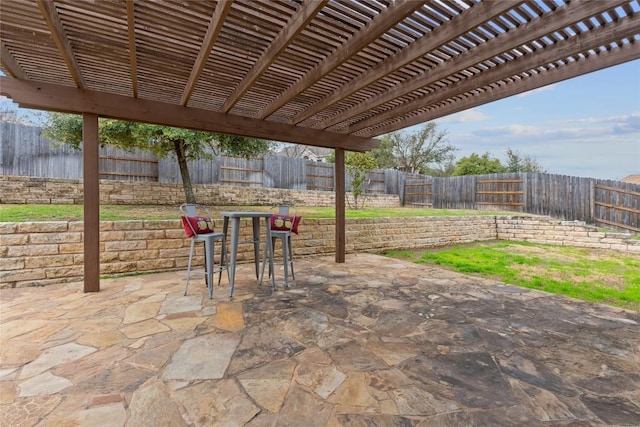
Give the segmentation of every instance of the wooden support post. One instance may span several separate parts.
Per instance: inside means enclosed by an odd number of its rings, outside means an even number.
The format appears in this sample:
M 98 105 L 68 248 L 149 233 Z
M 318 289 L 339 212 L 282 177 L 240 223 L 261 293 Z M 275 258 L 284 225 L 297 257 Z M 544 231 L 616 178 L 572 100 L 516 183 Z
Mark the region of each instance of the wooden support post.
M 83 117 L 83 154 L 84 226 L 84 292 L 96 292 L 100 290 L 99 230 L 100 226 L 99 217 L 99 154 L 98 131 L 98 115 L 85 113 Z
M 335 259 L 336 263 L 345 263 L 346 232 L 345 222 L 345 153 L 343 148 L 335 148 L 335 201 L 336 209 L 335 214 L 336 218 L 335 239 Z

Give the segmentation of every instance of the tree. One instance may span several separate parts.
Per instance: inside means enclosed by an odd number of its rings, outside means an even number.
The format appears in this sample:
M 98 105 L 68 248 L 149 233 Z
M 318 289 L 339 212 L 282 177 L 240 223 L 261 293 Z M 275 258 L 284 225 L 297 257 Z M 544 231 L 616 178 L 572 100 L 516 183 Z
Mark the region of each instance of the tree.
M 480 156 L 474 153 L 469 156 L 461 158 L 456 164 L 456 168 L 454 172 L 454 176 L 473 175 L 477 175 L 493 173 L 501 173 L 506 172 L 506 168 L 501 163 L 499 159 L 489 157 L 489 153 L 488 152 Z
M 280 152 L 283 153 L 286 157 L 297 158 L 303 158 L 306 148 L 304 145 L 298 144 L 283 143 L 282 148 Z
M 197 159 L 210 159 L 220 154 L 238 155 L 246 157 L 263 154 L 269 151 L 270 142 L 253 138 L 248 138 L 156 125 L 99 118 L 99 142 L 101 146 L 112 145 L 130 151 L 137 149 L 152 152 L 159 157 L 175 156 L 179 167 L 187 204 L 196 202 L 188 169 L 188 160 Z M 79 149 L 82 141 L 82 116 L 51 112 L 43 129 L 44 135 L 51 139 Z
M 546 173 L 546 171 L 537 161 L 537 160 L 527 155 L 523 156 L 517 151 L 515 151 L 508 147 L 507 152 L 507 163 L 506 168 L 507 172 L 533 172 Z
M 9 99 L 2 100 L 0 96 L 0 122 L 7 122 L 21 125 L 36 126 L 42 121 L 43 112 L 26 109 L 21 109 Z
M 360 207 L 357 201 L 362 200 L 361 196 L 364 195 L 364 190 L 363 185 L 366 180 L 367 174 L 372 170 L 377 167 L 377 162 L 369 153 L 357 152 L 347 152 L 345 156 L 345 166 L 351 177 L 351 191 L 354 199 L 355 209 L 357 209 L 364 206 L 364 200 Z
M 371 157 L 376 161 L 379 168 L 388 169 L 398 169 L 398 163 L 393 153 L 393 141 L 392 134 L 387 134 L 380 139 L 380 145 L 374 149 L 369 152 Z
M 216 155 L 225 154 L 225 155 L 248 158 L 267 154 L 271 152 L 271 148 L 274 143 L 271 141 L 254 138 L 223 134 L 210 134 L 213 138 L 210 145 Z
M 453 159 L 453 152 L 457 149 L 448 143 L 446 136 L 448 132 L 439 130 L 436 122 L 431 122 L 424 125 L 422 129 L 417 132 L 411 133 L 393 132 L 382 137 L 382 142 L 379 148 L 372 150 L 374 156 L 383 167 L 387 167 L 391 165 L 390 155 L 393 159 L 393 167 L 405 172 L 416 173 L 426 170 L 431 165 L 436 165 Z
M 9 108 L 4 105 L 0 105 L 0 122 L 5 122 L 19 124 L 27 124 L 19 116 L 18 118 L 17 110 Z
M 420 171 L 422 174 L 431 176 L 436 177 L 448 177 L 453 175 L 456 168 L 456 164 L 453 157 L 433 167 L 427 167 Z

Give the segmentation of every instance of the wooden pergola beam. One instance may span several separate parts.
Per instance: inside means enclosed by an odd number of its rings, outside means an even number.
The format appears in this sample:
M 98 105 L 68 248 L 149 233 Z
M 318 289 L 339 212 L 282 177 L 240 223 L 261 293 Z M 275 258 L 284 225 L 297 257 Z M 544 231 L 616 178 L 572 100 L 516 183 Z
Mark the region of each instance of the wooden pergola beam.
M 332 148 L 341 148 L 353 151 L 368 151 L 380 145 L 377 140 L 278 123 L 219 113 L 206 110 L 118 95 L 79 89 L 54 84 L 40 83 L 7 77 L 0 77 L 0 93 L 11 98 L 22 107 L 81 114 L 88 113 L 123 120 L 150 123 L 197 130 L 273 140 Z
M 180 105 L 186 106 L 197 84 L 199 78 L 206 64 L 207 60 L 225 21 L 225 19 L 232 5 L 232 1 L 219 1 L 210 20 L 207 30 L 197 57 L 192 69 L 180 101 Z
M 16 78 L 23 79 L 27 79 L 27 75 L 17 62 L 13 56 L 7 48 L 4 42 L 0 41 L 0 61 L 4 69 L 8 71 L 11 76 Z
M 423 1 L 398 1 L 393 3 L 386 9 L 374 17 L 369 24 L 361 29 L 342 46 L 334 51 L 332 55 L 323 61 L 310 72 L 292 85 L 258 114 L 258 118 L 263 119 L 271 115 L 281 107 L 332 71 L 351 57 L 394 26 L 404 18 L 423 6 Z
M 51 33 L 53 39 L 60 53 L 64 60 L 75 83 L 78 88 L 85 88 L 86 85 L 70 44 L 61 23 L 53 2 L 46 0 L 35 0 L 45 21 Z
M 328 2 L 328 0 L 317 0 L 301 4 L 298 11 L 263 53 L 233 92 L 225 102 L 221 110 L 225 113 L 231 110 L 234 106 L 251 87 L 256 80 L 262 75 L 277 58 L 280 54 Z
M 329 96 L 300 112 L 293 118 L 292 123 L 297 124 L 366 87 L 386 76 L 398 70 L 425 55 L 434 49 L 454 39 L 467 32 L 469 28 L 473 28 L 513 8 L 514 4 L 506 1 L 500 2 L 491 1 L 477 4 L 453 19 L 449 25 L 442 25 L 403 49 L 395 55 L 390 57 L 376 65 L 358 78 L 345 84 L 340 90 L 335 91 Z
M 372 98 L 366 103 L 354 106 L 345 111 L 321 121 L 313 126 L 317 128 L 326 129 L 348 120 L 376 107 L 435 83 L 442 79 L 455 74 L 483 61 L 542 37 L 558 28 L 562 28 L 588 18 L 605 8 L 615 7 L 615 3 L 605 3 L 597 1 L 589 2 L 580 0 L 573 1 L 560 9 L 496 37 L 474 48 L 459 55 L 452 60 L 444 61 L 421 76 L 398 85 L 394 89 L 383 92 Z
M 367 129 L 360 132 L 361 136 L 385 134 L 406 127 L 434 120 L 445 115 L 452 114 L 485 104 L 552 84 L 634 60 L 640 59 L 640 52 L 635 44 L 628 43 L 617 48 L 597 53 L 598 60 L 588 59 L 583 59 L 565 64 L 530 77 L 523 82 L 510 82 L 491 89 L 470 97 L 466 100 L 418 114 L 409 119 L 404 119 L 399 122 L 392 122 L 374 129 Z
M 502 81 L 518 74 L 527 72 L 537 67 L 553 63 L 598 47 L 610 40 L 613 32 L 622 39 L 629 37 L 633 37 L 640 25 L 640 14 L 593 29 L 588 35 L 581 35 L 563 40 L 549 47 L 542 53 L 536 56 L 532 55 L 526 55 L 504 64 L 499 65 L 474 78 L 465 80 L 434 93 L 404 104 L 377 115 L 375 120 L 367 119 L 359 122 L 348 128 L 348 133 L 354 134 L 361 130 L 374 126 L 374 124 L 397 118 L 409 113 L 447 100 L 493 83 Z M 586 60 L 593 61 L 595 57 Z M 640 56 L 640 51 L 636 50 Z

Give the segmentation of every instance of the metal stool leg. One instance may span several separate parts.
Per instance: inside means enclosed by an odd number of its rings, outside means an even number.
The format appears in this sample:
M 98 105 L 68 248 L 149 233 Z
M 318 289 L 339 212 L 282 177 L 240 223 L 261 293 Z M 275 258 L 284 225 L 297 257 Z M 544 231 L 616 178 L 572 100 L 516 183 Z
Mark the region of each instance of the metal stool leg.
M 283 258 L 284 275 L 285 281 L 285 287 L 289 287 L 288 280 L 288 267 L 291 266 L 291 274 L 293 279 L 295 280 L 295 276 L 293 268 L 293 259 L 292 246 L 289 234 L 280 234 L 276 236 L 272 236 L 272 249 L 275 253 L 275 245 L 276 239 L 281 239 L 282 244 Z M 267 249 L 265 248 L 263 259 L 262 275 L 260 280 L 262 283 L 262 277 L 264 274 L 264 270 L 265 268 L 264 263 L 266 260 L 266 255 Z M 276 273 L 272 269 L 270 263 L 268 273 L 269 278 Z
M 287 237 L 288 244 L 289 250 L 289 261 L 291 269 L 291 274 L 294 281 L 295 279 L 294 266 L 293 257 L 293 253 L 292 246 L 291 237 L 290 233 Z
M 195 240 L 193 238 L 191 241 L 189 258 L 188 263 L 187 279 L 184 294 L 186 297 L 188 288 L 191 272 L 192 261 L 195 244 Z
M 289 259 L 288 250 L 288 246 L 286 241 L 287 239 L 287 234 L 282 234 L 284 235 L 281 235 L 282 246 L 283 264 L 284 271 L 285 287 L 287 288 L 289 287 L 288 278 L 288 257 Z
M 269 265 L 268 276 L 270 279 L 273 273 L 274 277 L 276 275 L 272 271 L 273 259 L 273 255 L 275 251 L 275 244 L 274 244 L 276 237 L 271 236 L 271 249 L 266 241 L 265 243 L 263 253 L 261 272 L 259 283 L 261 285 L 263 281 L 265 266 L 268 260 Z M 272 283 L 272 288 L 274 292 L 276 289 L 275 284 L 275 279 Z
M 219 274 L 218 282 L 218 286 L 222 286 L 221 285 L 222 270 L 226 270 L 229 281 L 229 272 L 227 255 L 226 246 L 226 238 L 224 235 L 221 240 L 222 246 L 220 260 L 220 265 L 218 270 Z
M 205 242 L 205 274 L 207 285 L 209 297 L 211 300 L 213 296 L 213 288 L 214 266 L 215 244 L 215 239 L 206 239 Z

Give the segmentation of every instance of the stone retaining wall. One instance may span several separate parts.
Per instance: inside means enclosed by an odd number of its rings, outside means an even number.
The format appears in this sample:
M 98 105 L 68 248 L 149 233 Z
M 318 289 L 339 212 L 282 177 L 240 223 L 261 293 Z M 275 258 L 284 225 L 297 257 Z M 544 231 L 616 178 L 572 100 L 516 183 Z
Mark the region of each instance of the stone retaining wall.
M 632 234 L 615 232 L 600 232 L 597 227 L 587 225 L 581 221 L 566 221 L 546 219 L 542 220 L 534 217 L 496 217 L 497 239 L 547 244 L 551 244 L 622 251 L 640 253 L 640 240 L 632 239 Z
M 640 253 L 640 240 L 634 240 L 625 235 L 599 232 L 593 227 L 542 218 L 517 217 L 473 216 L 469 217 L 432 217 L 347 219 L 346 252 L 379 252 L 391 249 L 412 249 L 498 239 L 560 244 Z M 83 279 L 83 222 L 61 222 L 0 223 L 0 287 L 42 286 L 63 281 Z M 178 220 L 101 222 L 101 274 L 107 275 L 179 269 L 186 270 L 190 241 L 185 235 Z M 298 236 L 294 236 L 294 250 L 296 257 L 333 254 L 335 241 L 335 221 L 331 219 L 303 219 Z M 238 257 L 240 262 L 252 260 L 251 245 L 240 245 Z M 242 220 L 241 240 L 249 240 L 251 232 L 250 220 Z M 215 225 L 217 230 L 222 228 L 222 221 L 218 220 Z M 202 265 L 202 256 L 196 261 Z
M 212 185 L 197 185 L 193 186 L 197 202 L 212 206 L 270 206 L 284 204 L 302 206 L 335 207 L 335 193 L 331 191 L 320 191 Z M 83 204 L 83 189 L 82 180 L 8 176 L 0 176 L 0 204 Z M 159 205 L 178 205 L 184 202 L 185 198 L 182 185 L 164 183 L 100 180 L 100 204 Z M 375 194 L 367 196 L 366 205 L 376 207 L 401 207 L 398 195 Z

